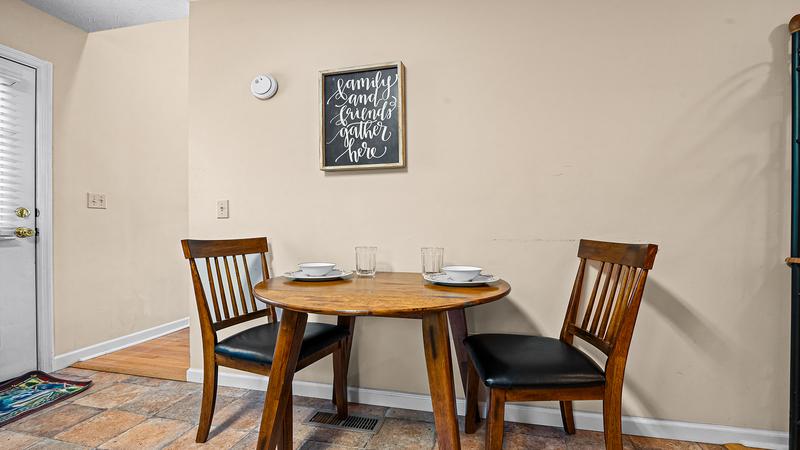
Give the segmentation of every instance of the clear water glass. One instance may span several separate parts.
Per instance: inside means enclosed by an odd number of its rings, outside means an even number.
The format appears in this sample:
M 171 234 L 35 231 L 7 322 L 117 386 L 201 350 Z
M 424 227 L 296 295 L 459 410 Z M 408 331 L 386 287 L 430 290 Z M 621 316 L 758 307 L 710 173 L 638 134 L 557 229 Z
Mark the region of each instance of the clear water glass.
M 376 261 L 377 247 L 371 246 L 359 246 L 355 248 L 356 258 L 356 275 L 363 277 L 371 277 L 375 276 L 376 270 Z
M 443 265 L 443 248 L 435 247 L 421 247 L 422 265 L 422 274 L 433 274 L 440 273 Z

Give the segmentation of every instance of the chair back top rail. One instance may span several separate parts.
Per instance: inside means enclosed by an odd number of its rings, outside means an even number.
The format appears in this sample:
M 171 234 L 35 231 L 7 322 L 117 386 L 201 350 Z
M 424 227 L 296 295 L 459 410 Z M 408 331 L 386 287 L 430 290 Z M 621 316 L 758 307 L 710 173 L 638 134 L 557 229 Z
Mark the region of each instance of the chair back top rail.
M 221 240 L 182 240 L 183 249 L 185 258 L 202 258 L 245 254 L 268 253 L 268 243 L 266 237 L 258 237 L 256 238 L 235 239 Z
M 653 244 L 630 244 L 585 240 L 581 240 L 578 252 L 580 262 L 561 333 L 561 339 L 572 344 L 575 336 L 594 346 L 607 355 L 615 353 L 626 356 L 648 273 L 653 266 L 658 247 Z M 586 280 L 591 276 L 589 268 L 591 262 L 598 267 L 593 280 Z M 584 295 L 585 290 L 589 296 Z
M 271 321 L 276 317 L 274 307 L 269 306 L 265 309 L 258 309 L 256 300 L 253 294 L 254 279 L 251 275 L 246 255 L 258 255 L 260 262 L 263 279 L 269 279 L 269 272 L 266 259 L 268 244 L 266 237 L 225 240 L 181 240 L 185 258 L 189 260 L 197 306 L 202 328 L 214 333 L 218 330 L 260 317 L 268 316 Z M 205 283 L 198 267 L 203 267 L 206 273 Z M 207 298 L 206 292 L 210 294 L 211 299 Z
M 655 258 L 658 248 L 656 244 L 632 244 L 586 240 L 581 240 L 579 245 L 578 256 L 585 259 L 599 261 L 621 265 L 632 266 L 648 270 L 652 269 Z

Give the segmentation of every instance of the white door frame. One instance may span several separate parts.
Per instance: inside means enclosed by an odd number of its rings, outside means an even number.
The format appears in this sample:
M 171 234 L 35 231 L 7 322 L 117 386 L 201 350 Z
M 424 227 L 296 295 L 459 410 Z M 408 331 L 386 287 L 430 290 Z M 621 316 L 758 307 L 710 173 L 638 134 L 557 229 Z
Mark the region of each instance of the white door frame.
M 52 177 L 52 64 L 48 62 L 6 46 L 0 45 L 0 56 L 36 69 L 36 206 L 37 212 L 36 225 L 38 232 L 36 244 L 36 288 L 37 310 L 37 347 L 38 369 L 46 372 L 52 370 L 54 357 L 53 322 L 53 233 Z

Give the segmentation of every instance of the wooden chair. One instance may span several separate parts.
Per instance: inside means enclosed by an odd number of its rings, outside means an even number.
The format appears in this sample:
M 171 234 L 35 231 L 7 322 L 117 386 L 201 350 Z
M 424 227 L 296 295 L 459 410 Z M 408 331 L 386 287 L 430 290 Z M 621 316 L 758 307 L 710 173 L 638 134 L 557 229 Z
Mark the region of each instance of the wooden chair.
M 245 255 L 259 255 L 263 279 L 269 278 L 266 256 L 268 249 L 267 238 L 224 240 L 182 240 L 184 255 L 189 261 L 198 311 L 203 345 L 204 377 L 201 410 L 196 442 L 201 443 L 207 440 L 215 405 L 219 365 L 269 376 L 279 325 L 274 307 L 263 305 L 261 310 L 252 294 L 253 284 Z M 297 371 L 332 353 L 334 361 L 334 401 L 339 417 L 347 417 L 346 377 L 354 322 L 352 318 L 340 317 L 338 324 L 308 323 L 304 335 L 297 367 Z M 217 332 L 228 327 L 264 317 L 267 323 L 252 327 L 219 341 Z M 292 448 L 292 422 L 286 419 L 281 426 L 282 448 Z M 207 298 L 197 261 L 205 267 L 211 301 Z
M 648 273 L 653 265 L 658 247 L 652 244 L 640 245 L 581 240 L 578 252 L 579 266 L 559 339 L 536 336 L 493 334 L 471 335 L 464 340 L 469 360 L 467 382 L 467 402 L 465 433 L 474 433 L 478 424 L 478 380 L 483 381 L 489 391 L 486 438 L 486 449 L 500 450 L 503 443 L 505 401 L 559 401 L 564 429 L 569 434 L 575 433 L 572 400 L 602 400 L 606 449 L 622 450 L 621 427 L 621 400 L 624 374 L 628 352 Z M 575 336 L 595 347 L 607 356 L 604 369 L 573 344 Z M 599 262 L 598 273 L 591 284 L 591 294 L 583 301 L 583 293 L 588 261 Z

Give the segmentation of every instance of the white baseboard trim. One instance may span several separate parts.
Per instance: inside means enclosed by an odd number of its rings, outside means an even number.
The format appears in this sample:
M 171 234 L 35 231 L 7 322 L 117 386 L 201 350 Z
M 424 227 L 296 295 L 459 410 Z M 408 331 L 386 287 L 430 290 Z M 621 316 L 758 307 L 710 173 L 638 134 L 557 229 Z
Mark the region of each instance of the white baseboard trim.
M 53 370 L 59 370 L 69 366 L 77 362 L 93 358 L 169 334 L 189 326 L 189 317 L 154 327 L 93 345 L 55 356 L 53 362 Z
M 717 444 L 730 443 L 738 443 L 753 447 L 772 449 L 788 449 L 788 433 L 784 432 L 718 425 L 693 423 L 640 417 L 623 416 L 623 432 L 627 434 L 669 439 L 684 440 Z M 391 391 L 348 387 L 348 397 L 351 402 L 432 412 L 430 396 Z M 561 418 L 559 409 L 508 403 L 505 414 L 506 421 L 561 427 Z M 268 377 L 219 371 L 219 385 L 258 390 L 266 390 Z M 330 384 L 308 382 L 294 380 L 293 385 L 293 393 L 301 396 L 330 399 L 333 390 Z M 574 416 L 577 429 L 603 431 L 602 413 L 575 411 Z M 189 368 L 187 372 L 187 381 L 201 383 L 204 376 L 201 369 Z M 459 414 L 463 414 L 465 409 L 465 401 L 457 398 L 457 407 Z

